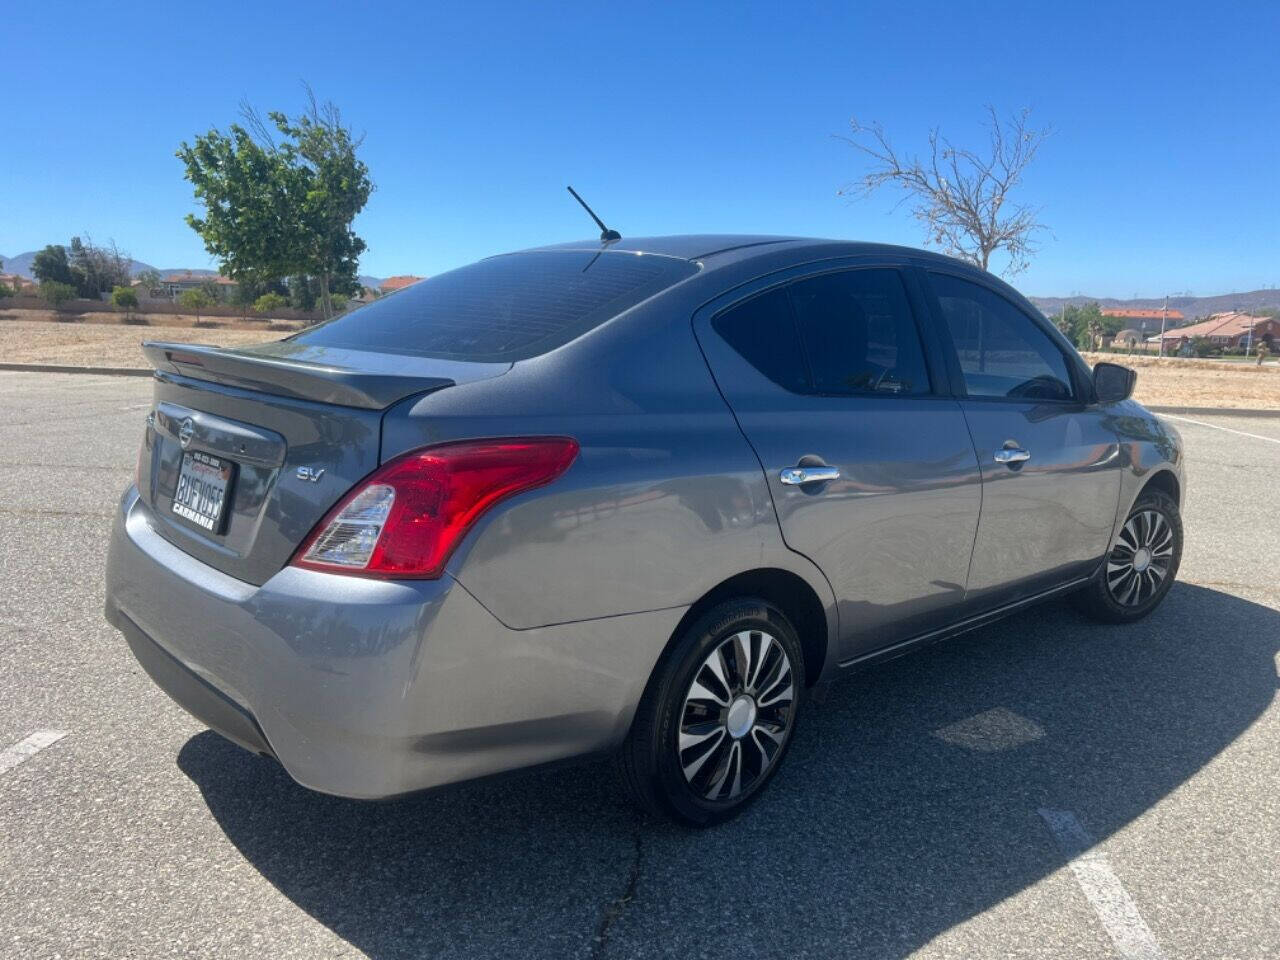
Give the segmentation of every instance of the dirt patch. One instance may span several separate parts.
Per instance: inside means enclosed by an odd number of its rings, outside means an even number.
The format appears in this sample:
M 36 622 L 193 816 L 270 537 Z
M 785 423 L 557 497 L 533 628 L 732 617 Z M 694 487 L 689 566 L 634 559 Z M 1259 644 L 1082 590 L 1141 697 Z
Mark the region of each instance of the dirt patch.
M 1137 370 L 1138 378 L 1134 396 L 1140 402 L 1147 405 L 1280 410 L 1280 364 L 1269 362 L 1262 365 L 1183 358 L 1163 358 L 1086 353 L 1084 358 L 1091 364 L 1101 361 L 1114 362 Z
M 190 325 L 178 326 L 40 322 L 27 320 L 4 320 L 0 313 L 0 360 L 12 363 L 40 363 L 113 367 L 149 367 L 138 345 L 144 340 L 165 340 L 221 346 L 234 346 L 280 340 L 292 330 L 270 331 L 259 325 L 257 329 L 230 327 L 198 330 Z

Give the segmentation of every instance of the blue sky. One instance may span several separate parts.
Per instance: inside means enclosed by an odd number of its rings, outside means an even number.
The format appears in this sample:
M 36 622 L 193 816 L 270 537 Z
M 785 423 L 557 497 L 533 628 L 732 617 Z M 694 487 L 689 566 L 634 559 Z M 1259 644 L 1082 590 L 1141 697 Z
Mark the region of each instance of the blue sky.
M 503 250 L 589 236 L 591 226 L 563 189 L 570 182 L 624 235 L 691 232 L 759 232 L 922 243 L 920 228 L 893 195 L 850 206 L 835 191 L 860 171 L 860 158 L 838 139 L 851 116 L 882 121 L 898 146 L 918 145 L 935 124 L 958 143 L 981 139 L 984 103 L 1009 111 L 1025 106 L 1056 131 L 1026 179 L 1022 199 L 1039 206 L 1052 232 L 1017 285 L 1030 294 L 1158 295 L 1189 290 L 1201 295 L 1280 285 L 1280 87 L 1276 56 L 1280 3 L 1009 3 L 672 4 L 488 5 L 269 3 L 175 6 L 124 1 L 110 4 L 22 3 L 4 19 L 0 79 L 5 104 L 0 162 L 0 252 L 11 255 L 79 234 L 116 242 L 139 259 L 160 266 L 214 266 L 183 218 L 194 202 L 173 152 L 182 140 L 234 121 L 241 97 L 265 109 L 299 109 L 304 78 L 367 135 L 363 153 L 378 188 L 355 226 L 368 245 L 361 272 L 431 274 Z

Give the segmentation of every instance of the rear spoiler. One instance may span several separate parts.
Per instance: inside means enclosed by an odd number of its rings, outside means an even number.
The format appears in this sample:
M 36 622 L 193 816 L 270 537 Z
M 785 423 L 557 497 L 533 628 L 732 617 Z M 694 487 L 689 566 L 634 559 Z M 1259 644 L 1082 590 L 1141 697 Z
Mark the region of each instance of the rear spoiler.
M 300 347 L 289 352 L 306 355 L 311 359 L 280 355 L 289 349 L 287 345 L 269 344 L 242 349 L 221 348 L 202 345 L 149 341 L 142 344 L 143 352 L 161 380 L 174 375 L 270 394 L 363 409 L 383 409 L 403 398 L 452 386 L 460 379 L 476 379 L 507 371 L 511 364 L 473 364 L 364 352 Z M 453 373 L 463 367 L 467 377 L 438 375 L 445 372 Z

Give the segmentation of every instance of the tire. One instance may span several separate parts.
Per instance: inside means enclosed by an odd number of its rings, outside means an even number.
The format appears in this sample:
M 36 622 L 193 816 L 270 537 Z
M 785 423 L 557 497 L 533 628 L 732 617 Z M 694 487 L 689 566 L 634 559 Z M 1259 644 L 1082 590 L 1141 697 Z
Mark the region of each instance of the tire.
M 1141 493 L 1131 510 L 1105 562 L 1088 586 L 1075 596 L 1077 607 L 1087 615 L 1102 622 L 1119 624 L 1134 622 L 1146 616 L 1159 605 L 1171 587 L 1179 568 L 1183 544 L 1183 528 L 1178 504 L 1162 490 L 1146 490 Z
M 757 797 L 781 765 L 792 740 L 804 691 L 805 664 L 796 631 L 778 608 L 759 598 L 742 598 L 719 603 L 685 629 L 656 668 L 643 695 L 627 739 L 617 755 L 616 764 L 624 789 L 644 810 L 694 826 L 711 826 L 736 816 Z

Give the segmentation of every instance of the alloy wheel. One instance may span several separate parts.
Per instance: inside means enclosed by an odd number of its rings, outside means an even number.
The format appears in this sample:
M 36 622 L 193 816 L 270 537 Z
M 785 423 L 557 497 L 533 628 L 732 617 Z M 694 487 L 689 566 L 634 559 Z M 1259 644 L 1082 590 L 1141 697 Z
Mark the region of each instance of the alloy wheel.
M 685 697 L 681 715 L 677 751 L 685 779 L 695 793 L 707 801 L 732 801 L 747 791 L 768 772 L 783 749 L 791 730 L 796 693 L 794 672 L 783 646 L 771 635 L 760 630 L 743 630 L 724 639 L 713 649 L 696 672 Z
M 1139 606 L 1155 594 L 1168 575 L 1174 552 L 1174 531 L 1162 514 L 1153 510 L 1143 510 L 1132 515 L 1125 524 L 1107 561 L 1106 574 L 1108 590 L 1117 603 L 1130 607 Z

